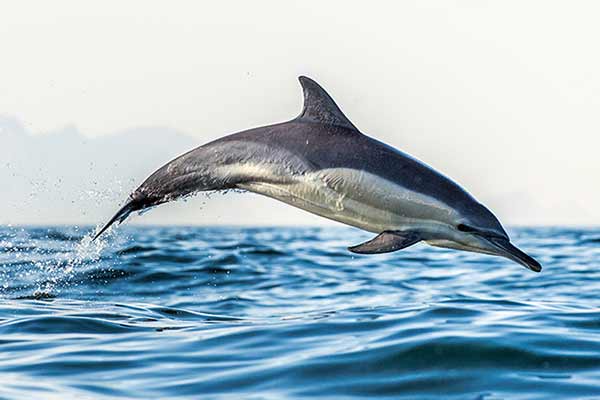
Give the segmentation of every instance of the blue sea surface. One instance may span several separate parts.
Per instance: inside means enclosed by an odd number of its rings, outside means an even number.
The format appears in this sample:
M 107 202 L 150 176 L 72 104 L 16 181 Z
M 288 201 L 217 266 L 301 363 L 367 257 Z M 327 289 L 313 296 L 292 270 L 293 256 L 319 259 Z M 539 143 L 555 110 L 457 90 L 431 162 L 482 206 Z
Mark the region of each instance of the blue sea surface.
M 524 228 L 509 230 L 514 242 L 542 263 L 545 269 L 539 275 L 505 259 L 418 245 L 396 253 L 370 256 L 356 256 L 345 249 L 373 236 L 351 228 L 120 227 L 93 244 L 89 242 L 92 227 L 0 227 L 0 399 L 84 398 L 273 399 L 301 398 L 504 399 L 600 399 L 600 229 Z

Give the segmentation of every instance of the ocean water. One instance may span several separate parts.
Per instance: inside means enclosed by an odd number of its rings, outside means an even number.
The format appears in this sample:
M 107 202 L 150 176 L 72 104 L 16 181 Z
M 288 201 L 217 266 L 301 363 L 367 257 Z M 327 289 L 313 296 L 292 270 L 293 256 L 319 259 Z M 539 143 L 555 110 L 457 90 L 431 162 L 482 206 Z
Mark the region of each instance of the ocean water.
M 371 235 L 347 228 L 239 228 L 122 226 L 93 244 L 89 240 L 90 227 L 0 227 L 0 399 L 124 398 L 255 399 L 313 398 L 494 399 L 600 399 L 600 229 L 524 228 L 510 230 L 513 241 L 544 264 L 539 275 L 500 258 L 416 245 L 401 252 L 372 256 L 356 256 L 345 249 Z

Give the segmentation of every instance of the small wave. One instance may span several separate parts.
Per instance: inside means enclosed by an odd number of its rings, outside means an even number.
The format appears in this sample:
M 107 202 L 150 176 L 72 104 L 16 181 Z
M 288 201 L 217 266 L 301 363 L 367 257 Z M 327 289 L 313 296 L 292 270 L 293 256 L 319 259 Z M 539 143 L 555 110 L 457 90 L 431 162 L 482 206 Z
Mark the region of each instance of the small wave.
M 0 324 L 0 333 L 4 334 L 34 332 L 38 334 L 69 333 L 106 334 L 127 332 L 133 329 L 141 329 L 137 326 L 131 326 L 121 323 L 117 323 L 96 318 L 61 316 L 44 316 L 42 317 L 23 318 L 1 323 Z
M 56 294 L 45 292 L 37 292 L 37 291 L 30 295 L 20 296 L 15 299 L 20 300 L 47 300 L 54 299 L 58 296 Z
M 156 251 L 160 250 L 160 248 L 155 246 L 151 246 L 135 245 L 136 244 L 128 246 L 126 248 L 115 251 L 117 256 L 132 254 L 135 255 L 137 254 Z
M 583 245 L 592 244 L 600 244 L 600 237 L 584 237 L 578 242 Z

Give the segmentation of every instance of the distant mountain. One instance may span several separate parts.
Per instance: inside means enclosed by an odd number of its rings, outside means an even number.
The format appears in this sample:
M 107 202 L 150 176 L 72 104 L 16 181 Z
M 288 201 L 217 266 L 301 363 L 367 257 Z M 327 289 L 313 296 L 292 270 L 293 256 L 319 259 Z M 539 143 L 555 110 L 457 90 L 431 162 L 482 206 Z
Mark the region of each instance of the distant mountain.
M 200 144 L 190 137 L 170 128 L 150 127 L 136 128 L 97 138 L 87 137 L 71 126 L 45 134 L 31 134 L 18 119 L 0 116 L 0 181 L 3 191 L 0 201 L 0 223 L 17 222 L 37 223 L 85 221 L 92 204 L 108 204 L 114 208 L 145 177 L 164 162 Z

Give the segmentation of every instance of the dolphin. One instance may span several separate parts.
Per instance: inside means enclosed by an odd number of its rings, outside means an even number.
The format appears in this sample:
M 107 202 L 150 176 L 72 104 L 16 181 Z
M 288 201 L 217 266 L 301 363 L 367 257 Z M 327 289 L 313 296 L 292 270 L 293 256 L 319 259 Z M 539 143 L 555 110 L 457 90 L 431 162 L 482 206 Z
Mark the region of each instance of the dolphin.
M 326 91 L 312 79 L 300 75 L 299 80 L 303 90 L 304 103 L 301 115 L 289 121 L 235 133 L 205 144 L 174 159 L 150 175 L 129 197 L 124 205 L 96 235 L 94 240 L 116 221 L 123 222 L 132 212 L 139 211 L 201 192 L 239 189 L 264 195 L 326 218 L 377 234 L 372 240 L 348 248 L 352 253 L 373 254 L 397 251 L 423 241 L 433 246 L 476 252 L 508 258 L 536 272 L 541 271 L 541 265 L 511 243 L 508 235 L 494 214 L 453 181 L 416 159 L 392 147 L 361 133 L 343 113 Z

